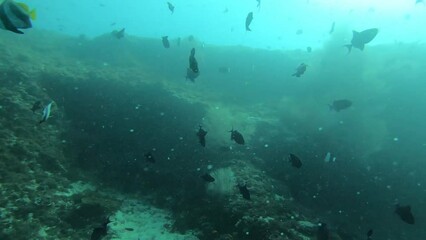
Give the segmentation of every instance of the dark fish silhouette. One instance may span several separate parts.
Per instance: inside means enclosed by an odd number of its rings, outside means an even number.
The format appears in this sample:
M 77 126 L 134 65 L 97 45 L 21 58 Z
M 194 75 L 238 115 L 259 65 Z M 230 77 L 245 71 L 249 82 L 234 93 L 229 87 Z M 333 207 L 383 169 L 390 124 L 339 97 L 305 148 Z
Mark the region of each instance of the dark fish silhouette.
M 261 4 L 261 0 L 256 0 L 257 2 L 257 8 L 259 8 L 260 10 Z
M 164 48 L 170 48 L 170 44 L 168 38 L 168 36 L 163 36 L 162 39 L 162 41 Z
M 116 30 L 115 30 L 111 33 L 115 38 L 120 39 L 124 37 L 125 32 L 125 28 L 122 28 L 122 29 L 118 31 Z
M 250 26 L 251 23 L 253 19 L 253 12 L 252 12 L 248 13 L 248 14 L 246 18 L 245 25 L 246 31 L 251 31 Z
M 144 155 L 146 160 L 151 163 L 155 163 L 156 161 L 154 157 L 151 152 L 149 152 Z
M 236 130 L 231 129 L 233 130 L 229 131 L 231 132 L 231 140 L 232 140 L 238 144 L 243 145 L 245 144 L 245 142 L 244 138 L 242 134 Z
M 100 240 L 107 235 L 107 231 L 108 229 L 107 225 L 111 222 L 108 217 L 102 225 L 93 229 L 91 236 L 91 240 Z
M 329 34 L 332 34 L 334 31 L 335 26 L 335 22 L 333 22 L 330 29 Z
M 371 240 L 371 238 L 373 234 L 373 229 L 369 229 L 371 230 L 368 230 L 367 235 L 367 240 Z
M 323 223 L 319 223 L 319 226 L 317 230 L 317 240 L 329 240 L 329 234 L 330 236 L 329 231 L 327 225 L 328 224 Z
M 288 157 L 288 159 L 292 166 L 299 169 L 300 168 L 302 167 L 302 163 L 300 159 L 295 155 L 291 153 L 290 153 Z
M 244 199 L 250 200 L 251 199 L 249 190 L 247 188 L 246 184 L 244 185 L 238 185 L 239 190 L 242 195 Z
M 414 216 L 413 215 L 411 211 L 411 206 L 409 205 L 405 206 L 401 206 L 398 204 L 396 204 L 395 209 L 395 213 L 399 216 L 401 220 L 409 224 L 414 224 L 415 222 Z
M 169 2 L 167 2 L 168 7 L 172 14 L 174 13 L 174 9 L 175 7 Z
M 218 70 L 220 73 L 226 74 L 231 72 L 231 71 L 230 67 L 224 67 L 226 66 L 222 67 L 219 67 Z
M 294 76 L 299 77 L 305 73 L 307 66 L 306 64 L 302 63 L 296 68 L 296 72 L 293 74 L 291 75 Z
M 329 105 L 330 110 L 334 110 L 334 111 L 338 112 L 345 109 L 350 108 L 348 107 L 352 106 L 352 102 L 349 100 L 343 99 L 341 100 L 337 100 L 333 101 L 333 103 Z
M 204 181 L 209 182 L 214 182 L 215 180 L 216 179 L 209 174 L 207 173 L 201 176 L 201 177 Z
M 36 101 L 33 105 L 31 109 L 34 114 L 35 112 L 36 111 L 40 109 L 42 109 L 42 105 L 41 101 Z
M 344 46 L 348 48 L 348 53 L 350 53 L 352 48 L 357 48 L 361 50 L 363 50 L 366 44 L 370 42 L 375 38 L 378 33 L 378 29 L 376 28 L 370 28 L 372 29 L 368 29 L 361 32 L 353 31 L 353 36 L 350 44 L 344 45 Z
M 190 79 L 193 83 L 196 77 L 197 78 L 199 76 L 199 72 L 198 63 L 195 57 L 195 48 L 192 48 L 191 53 L 190 51 L 189 62 L 189 68 L 187 68 L 187 74 L 186 79 Z
M 308 46 L 307 48 L 307 52 L 310 53 L 312 52 L 312 48 Z
M 196 135 L 198 136 L 199 142 L 201 146 L 205 147 L 206 143 L 205 137 L 207 134 L 207 130 L 206 132 L 203 128 L 202 130 L 202 126 L 200 124 L 199 129 Z

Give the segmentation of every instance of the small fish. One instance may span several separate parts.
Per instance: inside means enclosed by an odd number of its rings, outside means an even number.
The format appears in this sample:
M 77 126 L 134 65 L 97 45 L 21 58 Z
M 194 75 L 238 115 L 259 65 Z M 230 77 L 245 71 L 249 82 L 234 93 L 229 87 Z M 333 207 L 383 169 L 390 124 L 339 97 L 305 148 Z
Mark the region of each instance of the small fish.
M 192 48 L 191 53 L 190 51 L 189 62 L 189 68 L 187 68 L 187 74 L 186 79 L 190 79 L 193 83 L 196 77 L 197 78 L 199 76 L 199 72 L 198 63 L 195 57 L 195 48 Z
M 242 185 L 239 184 L 238 186 L 239 190 L 242 195 L 244 199 L 251 200 L 250 193 L 248 189 L 247 190 L 247 186 L 246 184 Z
M 134 229 L 132 228 L 125 228 L 126 231 L 134 231 Z
M 125 32 L 125 28 L 122 28 L 122 29 L 118 31 L 119 30 L 115 30 L 111 32 L 111 35 L 115 37 L 116 39 L 120 39 L 124 37 Z
M 168 36 L 163 36 L 162 39 L 162 41 L 164 48 L 170 48 L 170 44 L 168 38 Z
M 147 152 L 149 153 L 144 154 L 146 160 L 151 163 L 155 163 L 156 161 L 154 157 L 151 152 Z
M 216 179 L 209 174 L 207 173 L 201 176 L 201 177 L 204 181 L 209 182 L 211 182 L 209 183 L 216 181 L 214 180 Z
M 330 236 L 329 231 L 327 225 L 328 224 L 323 223 L 319 223 L 317 231 L 317 240 L 329 240 L 329 234 Z
M 378 33 L 378 29 L 376 28 L 370 28 L 372 29 L 368 29 L 361 32 L 353 31 L 353 36 L 350 44 L 344 45 L 344 46 L 348 48 L 348 54 L 350 53 L 352 48 L 357 48 L 361 50 L 363 50 L 366 44 L 370 42 L 375 38 Z
M 329 34 L 332 34 L 334 31 L 335 26 L 335 22 L 333 22 L 329 31 Z
M 295 155 L 291 153 L 290 153 L 288 157 L 288 161 L 290 162 L 293 167 L 300 169 L 302 167 L 302 163 L 300 159 L 301 158 L 299 158 Z
M 409 205 L 405 206 L 401 206 L 398 204 L 396 204 L 394 212 L 399 216 L 401 220 L 409 224 L 413 225 L 415 222 L 414 216 L 413 215 L 411 211 L 411 206 Z
M 201 146 L 205 147 L 206 143 L 205 137 L 207 134 L 207 130 L 206 132 L 203 128 L 202 130 L 202 126 L 200 124 L 199 129 L 196 135 L 198 136 L 199 142 Z
M 303 29 L 299 29 L 296 31 L 296 35 L 302 35 L 303 33 Z
M 333 101 L 333 103 L 329 105 L 330 110 L 334 110 L 334 111 L 338 112 L 342 110 L 346 109 L 352 106 L 352 102 L 349 100 L 344 99 L 340 100 L 337 100 Z
M 0 28 L 19 34 L 25 33 L 18 29 L 27 29 L 32 27 L 31 20 L 35 20 L 37 16 L 36 15 L 36 9 L 31 10 L 27 5 L 23 3 L 19 3 L 12 0 L 4 0 L 0 5 Z
M 253 19 L 253 12 L 249 12 L 246 18 L 245 25 L 246 31 L 251 31 L 250 26 L 251 23 Z
M 33 105 L 31 109 L 34 114 L 35 112 L 36 111 L 42 108 L 42 104 L 41 101 L 36 101 Z
M 50 103 L 46 105 L 43 109 L 42 115 L 42 119 L 39 121 L 39 125 L 40 124 L 44 122 L 47 121 L 50 116 L 51 113 L 51 109 L 53 102 L 52 100 Z
M 293 74 L 291 75 L 294 76 L 299 77 L 305 73 L 307 66 L 306 64 L 302 63 L 296 68 L 296 72 Z
M 111 222 L 109 218 L 109 216 L 102 224 L 102 225 L 93 229 L 91 236 L 91 240 L 100 240 L 107 235 L 107 231 L 108 229 L 107 225 Z
M 261 4 L 261 0 L 256 0 L 257 2 L 257 8 L 259 8 L 260 10 Z
M 308 53 L 311 53 L 312 51 L 312 49 L 309 45 L 306 50 L 307 50 Z
M 371 238 L 373 234 L 373 229 L 369 229 L 371 230 L 368 230 L 367 235 L 367 240 L 371 240 Z
M 174 11 L 175 7 L 173 6 L 174 5 L 169 2 L 167 2 L 168 7 L 172 14 L 174 13 Z
M 244 138 L 242 134 L 236 130 L 233 130 L 233 129 L 229 131 L 231 134 L 231 140 L 232 140 L 236 143 L 242 145 L 246 144 L 245 143 L 245 142 Z
M 218 70 L 219 72 L 225 74 L 230 73 L 231 70 L 230 67 L 219 67 Z

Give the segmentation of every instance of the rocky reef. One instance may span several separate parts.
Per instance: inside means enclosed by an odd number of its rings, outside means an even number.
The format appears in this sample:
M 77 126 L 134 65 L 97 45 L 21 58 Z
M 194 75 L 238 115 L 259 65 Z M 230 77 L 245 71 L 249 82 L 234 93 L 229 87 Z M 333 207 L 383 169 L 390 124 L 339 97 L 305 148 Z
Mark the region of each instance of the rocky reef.
M 106 239 L 152 238 L 157 239 L 285 239 L 299 240 L 314 239 L 317 219 L 311 213 L 296 202 L 285 184 L 270 177 L 260 167 L 264 160 L 254 155 L 250 148 L 240 147 L 229 148 L 229 139 L 209 139 L 212 147 L 201 149 L 195 137 L 195 130 L 212 106 L 224 104 L 205 101 L 205 92 L 187 88 L 187 83 L 173 81 L 184 77 L 171 78 L 160 70 L 165 66 L 150 63 L 156 54 L 153 41 L 133 38 L 119 43 L 107 36 L 92 40 L 62 36 L 47 32 L 32 31 L 23 38 L 1 32 L 0 39 L 0 89 L 0 192 L 0 239 L 89 239 L 92 229 L 101 224 L 106 217 L 111 216 L 110 232 Z M 227 197 L 217 197 L 206 194 L 207 183 L 201 182 L 200 175 L 211 169 L 208 165 L 214 165 L 213 170 L 222 167 L 229 167 L 235 175 L 236 183 L 245 184 L 252 195 L 251 200 L 244 199 L 238 191 L 237 185 Z M 41 110 L 31 111 L 33 104 L 39 100 L 44 104 L 54 100 L 51 119 L 39 125 Z M 154 164 L 147 163 L 143 155 L 150 150 L 159 160 Z M 137 55 L 142 44 L 145 52 L 143 57 Z M 209 119 L 206 126 L 218 127 Z M 140 222 L 136 214 L 144 215 L 144 221 Z M 253 132 L 253 124 L 245 128 Z

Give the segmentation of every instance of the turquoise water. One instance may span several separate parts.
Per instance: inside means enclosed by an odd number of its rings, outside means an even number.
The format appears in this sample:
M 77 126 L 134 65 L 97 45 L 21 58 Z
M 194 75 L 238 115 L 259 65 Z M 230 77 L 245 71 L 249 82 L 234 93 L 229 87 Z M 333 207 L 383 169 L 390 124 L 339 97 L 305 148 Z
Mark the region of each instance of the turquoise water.
M 195 36 L 203 42 L 222 45 L 241 45 L 262 48 L 287 49 L 304 49 L 308 46 L 320 47 L 330 38 L 329 31 L 333 22 L 335 22 L 335 30 L 342 44 L 350 39 L 352 30 L 361 30 L 373 27 L 380 28 L 380 34 L 373 44 L 401 42 L 419 42 L 426 38 L 426 34 L 422 30 L 422 24 L 426 21 L 424 3 L 415 4 L 415 0 L 411 1 L 401 0 L 388 1 L 384 0 L 364 1 L 338 0 L 262 0 L 259 9 L 256 0 L 246 0 L 224 1 L 212 0 L 194 1 L 178 0 L 172 2 L 175 7 L 174 13 L 171 14 L 165 1 L 149 0 L 144 1 L 130 0 L 125 1 L 109 0 L 84 2 L 75 0 L 69 0 L 65 3 L 56 1 L 35 1 L 27 1 L 29 5 L 35 7 L 39 13 L 39 19 L 33 23 L 37 28 L 48 29 L 77 36 L 83 34 L 92 37 L 124 27 L 129 34 L 140 36 L 156 38 L 167 35 L 173 38 L 191 35 Z M 253 33 L 245 33 L 244 23 L 248 12 L 254 12 L 254 19 L 252 23 Z M 296 35 L 297 30 L 302 30 L 304 34 Z
M 0 142 L 0 191 L 0 240 L 19 239 L 90 239 L 92 231 L 110 219 L 104 239 L 328 239 L 320 237 L 318 223 L 327 223 L 331 240 L 367 239 L 367 231 L 373 228 L 373 240 L 421 239 L 425 237 L 426 156 L 425 105 L 425 32 L 421 30 L 426 20 L 426 5 L 412 1 L 284 1 L 262 0 L 259 8 L 256 1 L 172 1 L 174 12 L 170 11 L 166 1 L 59 1 L 27 1 L 29 7 L 37 9 L 38 17 L 22 36 L 2 29 L 0 33 Z M 407 224 L 395 212 L 396 204 L 411 206 L 416 224 Z M 53 100 L 51 116 L 40 125 L 41 109 L 31 110 L 37 100 L 43 107 Z M 193 82 L 185 78 L 192 64 L 192 49 L 200 72 Z M 358 31 L 378 28 L 378 36 L 353 36 L 353 30 Z M 230 130 L 236 130 L 244 136 L 245 145 L 231 140 Z M 205 148 L 197 136 L 200 126 L 207 131 Z M 300 158 L 302 165 L 292 166 L 288 159 L 290 153 Z M 246 31 L 246 16 L 253 11 L 251 31 Z M 201 176 L 208 173 L 217 180 L 205 182 Z M 162 36 L 168 36 L 170 48 L 163 47 Z M 250 192 L 250 200 L 240 192 L 245 186 Z M 126 32 L 120 39 L 115 32 L 123 28 Z M 346 44 L 353 44 L 349 54 Z

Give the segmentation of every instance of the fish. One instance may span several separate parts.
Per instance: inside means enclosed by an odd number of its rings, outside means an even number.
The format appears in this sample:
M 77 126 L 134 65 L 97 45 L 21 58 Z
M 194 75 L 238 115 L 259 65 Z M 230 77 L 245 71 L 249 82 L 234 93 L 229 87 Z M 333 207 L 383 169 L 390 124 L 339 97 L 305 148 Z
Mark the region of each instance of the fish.
M 205 181 L 210 183 L 216 181 L 214 180 L 216 179 L 209 174 L 207 173 L 201 176 L 201 178 Z
M 106 226 L 111 222 L 109 218 L 109 216 L 102 224 L 102 225 L 93 229 L 91 236 L 91 240 L 100 240 L 106 236 L 107 234 L 108 227 Z
M 307 50 L 308 53 L 311 53 L 312 51 L 312 49 L 309 45 L 306 50 Z
M 333 101 L 333 103 L 329 105 L 330 110 L 334 110 L 334 111 L 338 112 L 342 110 L 346 109 L 352 106 L 352 102 L 349 100 L 344 99 L 340 100 L 337 100 Z
M 302 163 L 300 159 L 300 158 L 295 155 L 291 153 L 290 153 L 288 157 L 288 161 L 290 162 L 293 167 L 300 169 L 302 167 Z
M 246 18 L 245 25 L 246 31 L 251 31 L 250 26 L 251 23 L 253 19 L 253 12 L 249 12 Z
M 299 29 L 296 31 L 296 35 L 302 35 L 303 33 L 303 29 Z
M 12 0 L 4 0 L 0 5 L 0 28 L 19 34 L 25 33 L 19 29 L 27 29 L 32 28 L 32 24 L 31 20 L 35 20 L 37 16 L 35 8 L 31 10 L 27 5 L 23 3 L 19 3 Z
M 351 52 L 352 48 L 357 48 L 361 50 L 363 50 L 366 44 L 370 42 L 375 38 L 378 33 L 378 28 L 370 28 L 372 29 L 368 29 L 361 32 L 353 31 L 353 36 L 350 44 L 343 45 L 348 48 L 348 54 Z
M 198 63 L 195 57 L 195 48 L 192 48 L 191 53 L 190 51 L 189 62 L 189 68 L 187 68 L 187 74 L 186 79 L 190 79 L 193 83 L 196 77 L 197 78 L 199 76 L 199 72 Z
M 172 3 L 168 2 L 167 3 L 168 7 L 171 12 L 172 15 L 174 12 L 175 7 L 174 6 Z
M 261 0 L 256 0 L 257 2 L 257 8 L 259 8 L 260 10 L 261 4 Z
M 329 34 L 332 34 L 334 31 L 335 26 L 335 22 L 333 22 L 329 31 Z
M 147 152 L 149 153 L 144 154 L 144 156 L 146 160 L 147 161 L 151 163 L 155 163 L 156 161 L 154 157 L 151 152 Z
M 34 114 L 35 112 L 36 111 L 42 108 L 42 104 L 41 101 L 36 101 L 33 105 L 31 109 Z
M 305 73 L 307 66 L 306 64 L 302 63 L 296 68 L 296 72 L 293 74 L 291 75 L 294 76 L 299 77 Z
M 250 192 L 249 191 L 246 184 L 242 185 L 239 184 L 238 186 L 239 190 L 242 195 L 244 199 L 251 200 Z
M 168 38 L 168 36 L 163 36 L 162 39 L 162 41 L 164 48 L 170 48 L 170 44 Z
M 231 70 L 230 67 L 219 67 L 218 70 L 219 72 L 225 74 L 230 73 Z
M 47 121 L 50 116 L 51 112 L 51 108 L 53 103 L 53 101 L 52 101 L 46 105 L 43 109 L 42 114 L 42 118 L 39 122 L 39 124 L 43 123 L 43 122 Z
M 371 240 L 371 238 L 373 234 L 373 229 L 369 229 L 367 232 L 367 240 Z
M 120 39 L 124 37 L 125 32 L 125 28 L 120 29 L 122 30 L 115 30 L 111 32 L 112 36 L 113 36 L 118 39 Z
M 323 223 L 319 223 L 317 231 L 317 240 L 329 240 L 329 234 L 330 236 L 329 231 L 327 225 L 328 224 Z
M 231 140 L 232 140 L 236 143 L 242 145 L 246 144 L 245 143 L 245 142 L 244 138 L 242 134 L 236 130 L 233 130 L 233 129 L 229 131 L 231 134 Z
M 398 204 L 396 204 L 394 212 L 399 216 L 401 220 L 407 223 L 412 225 L 415 224 L 415 220 L 413 215 L 411 211 L 411 206 L 409 205 L 405 206 L 401 206 Z
M 206 143 L 205 137 L 207 134 L 207 130 L 206 132 L 203 128 L 202 130 L 202 126 L 200 124 L 199 129 L 196 135 L 198 136 L 199 142 L 201 146 L 205 147 Z

